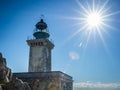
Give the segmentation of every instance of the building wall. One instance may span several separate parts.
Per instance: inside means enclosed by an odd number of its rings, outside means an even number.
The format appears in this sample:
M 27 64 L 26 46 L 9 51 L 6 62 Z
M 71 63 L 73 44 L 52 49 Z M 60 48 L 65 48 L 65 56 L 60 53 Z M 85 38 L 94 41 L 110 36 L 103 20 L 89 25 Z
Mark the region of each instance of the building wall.
M 48 71 L 52 70 L 51 69 L 50 65 L 51 67 L 51 63 L 48 62 L 51 62 L 50 55 L 50 53 L 47 47 L 45 46 L 36 46 L 34 47 L 30 47 L 30 55 L 29 59 L 30 57 L 29 64 L 29 71 L 32 72 Z
M 71 77 L 68 75 L 58 71 L 53 71 L 51 72 L 46 72 L 42 73 L 44 72 L 38 73 L 33 73 L 35 72 L 29 73 L 17 73 L 15 74 L 14 72 L 13 76 L 16 77 L 17 77 L 21 79 L 25 82 L 28 82 L 29 86 L 30 84 L 31 90 L 73 90 L 72 87 L 73 89 L 73 84 L 72 86 L 73 82 L 72 77 Z
M 51 77 L 47 78 L 48 77 L 44 78 L 38 79 L 33 79 L 23 80 L 29 82 L 29 84 L 31 88 L 31 90 L 72 90 L 72 82 L 68 82 L 64 80 L 65 81 L 60 81 L 62 80 L 58 77 L 53 77 L 49 78 Z
M 44 72 L 51 71 L 51 49 L 55 46 L 47 39 L 35 39 L 33 40 L 27 40 L 29 46 L 30 46 L 29 61 L 29 72 Z

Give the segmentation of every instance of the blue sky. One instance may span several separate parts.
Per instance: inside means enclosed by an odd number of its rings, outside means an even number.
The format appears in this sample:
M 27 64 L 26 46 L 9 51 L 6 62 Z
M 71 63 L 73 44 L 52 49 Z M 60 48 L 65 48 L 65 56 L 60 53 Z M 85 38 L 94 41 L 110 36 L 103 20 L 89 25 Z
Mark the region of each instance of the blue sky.
M 55 71 L 62 71 L 72 76 L 73 76 L 74 82 L 85 82 L 89 81 L 93 82 L 116 83 L 120 83 L 120 29 L 119 31 L 120 25 L 120 13 L 117 13 L 108 17 L 110 19 L 106 23 L 114 28 L 106 27 L 105 30 L 101 31 L 105 43 L 103 43 L 103 42 L 98 34 L 99 33 L 94 34 L 92 33 L 88 41 L 87 45 L 86 47 L 87 37 L 87 32 L 82 31 L 78 33 L 72 37 L 74 33 L 78 31 L 78 30 L 83 26 L 78 24 L 80 20 L 75 20 L 71 18 L 74 17 L 78 17 L 80 16 L 78 12 L 77 11 L 81 12 L 82 13 L 83 12 L 79 5 L 77 0 L 23 0 L 0 0 L 0 52 L 2 52 L 4 57 L 7 59 L 7 63 L 10 68 L 11 68 L 13 72 L 26 72 L 28 69 L 29 52 L 29 48 L 26 42 L 27 38 L 27 37 L 32 38 L 33 30 L 35 29 L 35 25 L 40 19 L 41 14 L 45 15 L 44 21 L 48 24 L 48 28 L 51 36 L 50 37 L 53 41 L 55 45 L 55 47 L 52 52 L 52 70 Z M 108 14 L 120 11 L 120 6 L 119 8 L 120 0 L 109 0 L 109 1 L 105 7 L 110 9 L 107 12 Z M 87 2 L 91 4 L 92 0 L 80 0 L 78 1 L 85 6 L 86 2 Z M 101 4 L 105 2 L 105 0 L 95 0 L 97 5 L 101 6 L 103 5 Z

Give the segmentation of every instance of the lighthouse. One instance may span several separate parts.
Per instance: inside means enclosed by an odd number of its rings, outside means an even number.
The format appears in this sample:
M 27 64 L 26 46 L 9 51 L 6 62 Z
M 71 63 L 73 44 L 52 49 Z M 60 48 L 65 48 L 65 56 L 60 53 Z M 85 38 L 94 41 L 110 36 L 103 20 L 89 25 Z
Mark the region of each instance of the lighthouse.
M 35 32 L 34 30 L 33 35 L 34 39 L 31 39 L 27 40 L 27 44 L 29 45 L 29 63 L 28 72 L 25 72 L 13 73 L 13 77 L 16 78 L 16 77 L 26 82 L 30 85 L 31 89 L 32 90 L 73 90 L 73 80 L 71 76 L 67 75 L 67 74 L 60 71 L 52 71 L 51 68 L 51 54 L 53 47 L 54 49 L 54 45 L 49 39 L 50 35 L 48 31 L 48 27 L 42 17 L 39 22 L 36 23 L 35 28 Z
M 34 31 L 33 35 L 35 39 L 29 40 L 27 40 L 27 42 L 30 48 L 29 55 L 29 66 L 28 71 L 31 72 L 47 72 L 51 71 L 51 50 L 53 49 L 54 45 L 49 39 L 50 34 L 49 34 L 47 25 L 42 18 L 35 26 L 35 33 Z

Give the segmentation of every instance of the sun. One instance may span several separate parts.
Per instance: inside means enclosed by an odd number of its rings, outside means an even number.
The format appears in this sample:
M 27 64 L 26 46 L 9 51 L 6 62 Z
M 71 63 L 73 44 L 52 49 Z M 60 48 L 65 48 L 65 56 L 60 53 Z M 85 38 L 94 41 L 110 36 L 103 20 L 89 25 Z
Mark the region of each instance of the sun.
M 86 43 L 85 45 L 86 47 L 91 37 L 98 36 L 99 36 L 105 46 L 105 41 L 103 36 L 103 32 L 107 33 L 107 30 L 109 30 L 105 28 L 109 28 L 113 27 L 109 24 L 110 18 L 111 16 L 116 14 L 120 12 L 115 13 L 117 12 L 112 13 L 108 13 L 110 9 L 110 8 L 107 7 L 108 1 L 109 0 L 106 0 L 106 1 L 99 4 L 97 1 L 99 0 L 86 0 L 86 3 L 85 1 L 81 3 L 81 1 L 79 0 L 77 0 L 78 5 L 80 6 L 78 10 L 74 10 L 77 11 L 78 15 L 78 17 L 73 17 L 69 19 L 76 20 L 77 20 L 78 23 L 75 24 L 80 27 L 79 28 L 74 34 L 73 32 L 73 35 L 69 38 L 72 38 L 78 34 L 80 34 L 81 31 L 85 32 L 86 33 L 87 33 L 86 37 L 83 38 L 86 38 Z
M 104 38 L 106 35 L 110 35 L 109 32 L 110 31 L 116 28 L 110 24 L 114 23 L 113 22 L 113 16 L 115 16 L 115 15 L 120 13 L 120 11 L 115 11 L 113 12 L 111 8 L 113 7 L 109 7 L 110 5 L 109 0 L 82 0 L 84 1 L 80 0 L 76 0 L 78 5 L 79 5 L 79 8 L 73 10 L 78 13 L 77 14 L 76 16 L 72 17 L 65 17 L 68 19 L 75 20 L 77 23 L 74 24 L 75 28 L 77 25 L 78 29 L 74 31 L 70 37 L 68 37 L 68 40 L 70 40 L 75 37 L 80 36 L 80 43 L 86 47 L 88 46 L 89 42 L 93 42 L 93 43 L 97 41 L 99 39 L 101 40 L 105 48 L 107 48 L 107 46 L 106 42 Z
M 109 21 L 110 16 L 111 12 L 109 15 L 108 10 L 110 9 L 107 8 L 107 4 L 108 2 L 107 1 L 102 4 L 104 5 L 99 5 L 97 2 L 97 0 L 96 1 L 95 3 L 95 0 L 89 0 L 93 2 L 91 3 L 89 2 L 88 4 L 88 1 L 86 5 L 84 5 L 79 2 L 78 3 L 81 9 L 80 11 L 82 12 L 79 12 L 80 16 L 78 17 L 79 23 L 83 24 L 84 29 L 89 30 L 96 30 L 96 32 L 100 32 L 101 29 L 108 27 L 110 27 L 108 23 L 106 22 Z
M 101 15 L 99 14 L 101 13 L 93 12 L 89 14 L 86 19 L 86 23 L 87 23 L 89 28 L 93 28 L 100 27 L 102 23 L 103 20 L 101 19 L 103 19 Z

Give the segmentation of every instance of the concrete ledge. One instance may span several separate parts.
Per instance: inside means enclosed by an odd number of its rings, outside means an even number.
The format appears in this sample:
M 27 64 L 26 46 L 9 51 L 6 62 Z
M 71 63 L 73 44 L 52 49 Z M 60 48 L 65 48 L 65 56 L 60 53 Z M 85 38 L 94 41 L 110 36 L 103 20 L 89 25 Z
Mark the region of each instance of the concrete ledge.
M 47 77 L 58 77 L 69 80 L 71 81 L 72 79 L 72 77 L 62 72 L 58 71 L 53 71 L 49 72 L 25 72 L 17 73 L 13 73 L 13 77 L 17 77 L 21 79 L 37 79 Z

